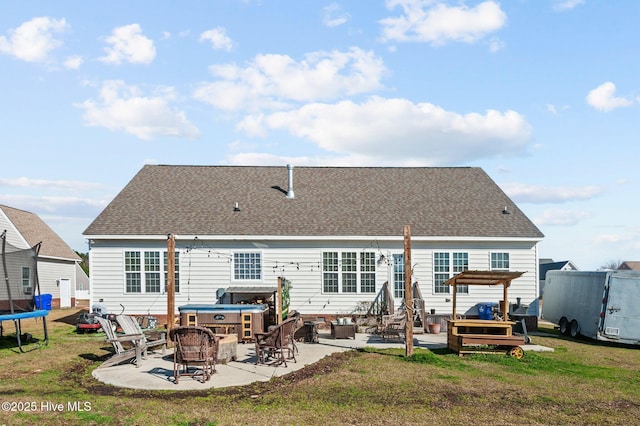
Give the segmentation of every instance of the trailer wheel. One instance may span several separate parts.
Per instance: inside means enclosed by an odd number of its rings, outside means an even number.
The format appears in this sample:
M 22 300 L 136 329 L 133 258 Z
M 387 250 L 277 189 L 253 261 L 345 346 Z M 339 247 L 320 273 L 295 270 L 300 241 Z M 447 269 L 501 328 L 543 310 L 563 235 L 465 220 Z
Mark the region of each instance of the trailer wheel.
M 508 353 L 508 355 L 517 359 L 522 359 L 524 356 L 524 350 L 519 346 L 515 346 L 510 349 Z
M 569 331 L 570 335 L 572 338 L 576 338 L 579 334 L 580 328 L 579 329 L 579 324 L 576 320 L 572 320 L 569 326 Z
M 561 334 L 565 335 L 569 335 L 569 323 L 567 319 L 568 318 L 562 317 L 559 322 L 559 330 Z

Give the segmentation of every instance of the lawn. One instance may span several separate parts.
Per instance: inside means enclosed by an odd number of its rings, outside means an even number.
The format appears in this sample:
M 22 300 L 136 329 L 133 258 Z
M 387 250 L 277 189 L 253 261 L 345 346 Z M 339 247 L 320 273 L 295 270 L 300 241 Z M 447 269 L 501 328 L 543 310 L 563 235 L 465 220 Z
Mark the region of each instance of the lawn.
M 0 425 L 76 425 L 247 425 L 302 424 L 399 425 L 409 424 L 504 425 L 590 424 L 605 425 L 636 424 L 640 418 L 640 347 L 605 345 L 587 340 L 571 340 L 559 336 L 551 328 L 542 336 L 533 336 L 533 342 L 556 349 L 551 353 L 527 353 L 524 359 L 518 360 L 500 355 L 477 355 L 461 358 L 445 350 L 433 352 L 418 349 L 412 358 L 404 358 L 404 350 L 369 349 L 336 354 L 291 375 L 248 386 L 191 392 L 127 390 L 105 385 L 93 379 L 90 373 L 109 355 L 110 347 L 104 343 L 102 334 L 75 334 L 74 320 L 77 310 L 53 310 L 47 321 L 50 337 L 49 345 L 24 354 L 16 353 L 12 322 L 5 322 L 5 338 L 0 340 Z M 38 338 L 42 335 L 41 320 L 25 320 L 22 327 Z

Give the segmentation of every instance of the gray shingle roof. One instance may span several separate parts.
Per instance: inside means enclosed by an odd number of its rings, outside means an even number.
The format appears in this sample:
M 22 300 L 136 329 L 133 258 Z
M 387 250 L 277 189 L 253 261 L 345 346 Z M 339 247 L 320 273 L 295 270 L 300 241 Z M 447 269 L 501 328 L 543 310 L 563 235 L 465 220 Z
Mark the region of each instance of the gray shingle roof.
M 32 247 L 41 242 L 42 244 L 38 255 L 43 256 L 74 260 L 80 260 L 80 257 L 36 214 L 26 211 L 2 205 L 0 205 L 0 208 L 6 215 L 26 241 Z
M 401 236 L 405 225 L 411 225 L 411 236 L 498 237 L 542 238 L 543 234 L 517 207 L 482 169 L 465 167 L 445 168 L 309 167 L 295 167 L 293 171 L 293 186 L 295 198 L 287 199 L 288 176 L 287 167 L 255 166 L 192 166 L 146 165 L 137 174 L 83 233 L 88 236 L 111 235 L 164 235 L 171 233 L 182 235 L 353 236 Z M 241 211 L 233 211 L 236 202 Z M 506 206 L 510 214 L 502 214 Z

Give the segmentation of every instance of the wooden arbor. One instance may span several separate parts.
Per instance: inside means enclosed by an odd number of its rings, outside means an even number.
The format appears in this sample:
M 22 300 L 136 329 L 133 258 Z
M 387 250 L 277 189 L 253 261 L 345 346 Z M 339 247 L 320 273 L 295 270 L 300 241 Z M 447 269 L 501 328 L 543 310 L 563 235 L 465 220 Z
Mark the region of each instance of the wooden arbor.
M 448 348 L 461 356 L 467 353 L 499 353 L 506 349 L 507 354 L 521 359 L 524 354 L 521 346 L 525 343 L 524 338 L 512 335 L 512 323 L 508 319 L 508 289 L 512 280 L 522 276 L 524 272 L 474 271 L 464 271 L 444 283 L 453 287 L 453 316 L 449 323 L 447 340 Z M 502 321 L 486 320 L 456 319 L 456 297 L 458 285 L 503 285 L 503 297 L 501 309 L 503 313 Z

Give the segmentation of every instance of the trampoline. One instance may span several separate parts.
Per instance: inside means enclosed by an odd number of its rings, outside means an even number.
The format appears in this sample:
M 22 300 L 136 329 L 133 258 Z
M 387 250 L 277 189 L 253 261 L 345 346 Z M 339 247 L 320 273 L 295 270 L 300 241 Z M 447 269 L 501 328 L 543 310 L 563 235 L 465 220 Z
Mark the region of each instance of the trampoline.
M 43 309 L 34 301 L 38 300 L 42 304 L 37 271 L 37 260 L 40 247 L 40 243 L 28 249 L 21 249 L 10 244 L 7 240 L 7 231 L 2 232 L 2 263 L 6 286 L 4 290 L 0 288 L 0 305 L 2 309 L 0 313 L 0 338 L 4 333 L 3 321 L 14 321 L 17 345 L 20 352 L 27 352 L 23 346 L 32 338 L 28 332 L 23 335 L 21 321 L 27 319 L 36 319 L 41 318 L 44 336 L 42 341 L 46 346 L 48 342 L 48 334 L 46 320 L 49 310 Z M 37 349 L 39 345 L 31 349 Z

